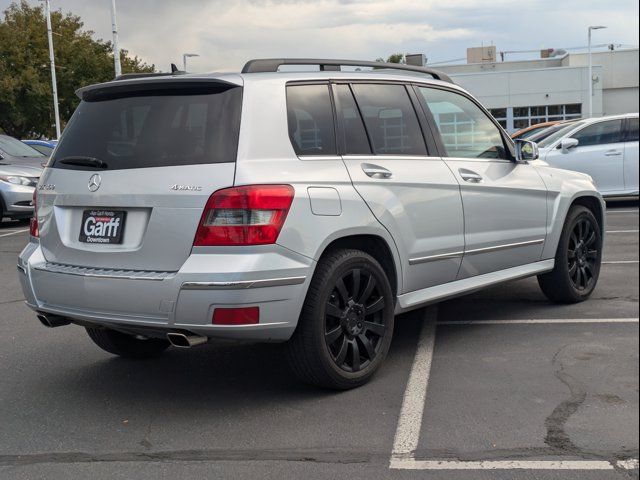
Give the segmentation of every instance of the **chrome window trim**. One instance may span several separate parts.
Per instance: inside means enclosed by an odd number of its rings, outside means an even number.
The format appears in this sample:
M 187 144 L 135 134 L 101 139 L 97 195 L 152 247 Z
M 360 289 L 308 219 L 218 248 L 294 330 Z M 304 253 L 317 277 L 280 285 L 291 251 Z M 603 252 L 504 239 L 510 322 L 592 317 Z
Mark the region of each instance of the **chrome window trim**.
M 295 277 L 288 277 L 267 279 L 235 281 L 203 282 L 183 282 L 180 289 L 187 290 L 233 290 L 240 289 L 261 288 L 279 286 L 296 285 L 304 283 L 306 276 L 299 276 Z
M 348 155 L 343 155 L 341 159 L 348 160 L 364 160 L 366 159 L 374 161 L 375 160 L 382 160 L 386 159 L 391 160 L 398 160 L 421 161 L 427 160 L 434 161 L 442 161 L 443 158 L 436 156 L 409 155 L 381 154 L 367 154 L 355 155 L 352 154 Z
M 313 161 L 311 160 L 320 161 L 330 161 L 341 160 L 341 156 L 337 155 L 297 155 L 298 159 L 304 161 Z

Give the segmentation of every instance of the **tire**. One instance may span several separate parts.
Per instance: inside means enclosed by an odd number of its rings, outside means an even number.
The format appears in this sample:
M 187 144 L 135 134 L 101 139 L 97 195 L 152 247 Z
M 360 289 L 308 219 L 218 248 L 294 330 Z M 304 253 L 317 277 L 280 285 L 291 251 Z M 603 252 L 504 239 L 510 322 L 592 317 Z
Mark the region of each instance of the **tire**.
M 538 282 L 544 294 L 553 302 L 570 304 L 581 302 L 589 298 L 597 284 L 600 271 L 603 245 L 601 228 L 592 212 L 583 206 L 574 206 L 570 210 L 565 221 L 555 258 L 555 268 L 551 272 L 538 276 Z
M 154 338 L 144 339 L 140 339 L 133 336 L 110 329 L 100 328 L 86 327 L 86 331 L 93 342 L 104 350 L 112 354 L 127 358 L 136 358 L 141 359 L 155 357 L 159 355 L 171 345 L 168 340 Z
M 358 250 L 346 249 L 329 252 L 319 262 L 309 287 L 296 330 L 287 344 L 287 357 L 293 371 L 303 382 L 330 389 L 345 390 L 363 385 L 371 378 L 383 362 L 388 352 L 393 333 L 394 317 L 393 296 L 389 280 L 379 263 L 367 253 Z

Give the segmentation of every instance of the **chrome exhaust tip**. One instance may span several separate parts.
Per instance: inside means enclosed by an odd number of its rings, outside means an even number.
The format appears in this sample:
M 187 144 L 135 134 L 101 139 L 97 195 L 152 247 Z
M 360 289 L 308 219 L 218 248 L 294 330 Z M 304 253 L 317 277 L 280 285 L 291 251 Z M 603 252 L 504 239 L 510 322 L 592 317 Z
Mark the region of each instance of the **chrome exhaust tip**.
M 53 328 L 70 324 L 72 322 L 68 318 L 57 315 L 47 314 L 41 313 L 37 315 L 38 320 L 45 326 L 49 328 Z
M 178 348 L 189 348 L 206 343 L 209 337 L 186 333 L 176 332 L 171 332 L 167 334 L 167 338 L 171 345 Z

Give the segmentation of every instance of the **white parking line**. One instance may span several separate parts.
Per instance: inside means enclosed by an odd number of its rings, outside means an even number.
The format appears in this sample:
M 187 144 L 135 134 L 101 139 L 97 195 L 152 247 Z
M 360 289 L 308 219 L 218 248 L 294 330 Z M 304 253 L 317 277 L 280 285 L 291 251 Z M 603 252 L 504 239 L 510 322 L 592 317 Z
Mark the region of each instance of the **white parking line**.
M 481 320 L 459 321 L 439 321 L 437 325 L 499 325 L 522 324 L 596 324 L 619 323 L 639 323 L 639 318 L 620 318 L 598 319 L 583 318 L 581 319 L 523 319 L 501 320 Z
M 11 233 L 0 234 L 0 237 L 5 237 L 29 231 L 28 227 L 27 229 L 25 229 L 9 232 Z
M 606 215 L 617 214 L 629 214 L 633 213 L 638 214 L 639 212 L 639 210 L 607 210 Z
M 635 229 L 637 230 L 612 230 L 606 231 L 606 234 L 618 234 L 635 233 L 639 233 L 639 230 Z
M 602 264 L 608 264 L 612 265 L 619 264 L 637 264 L 640 262 L 637 260 L 625 260 L 623 261 L 603 261 Z
M 482 320 L 474 322 L 457 322 L 453 321 L 437 322 L 437 307 L 429 307 L 426 312 L 415 355 L 402 403 L 389 466 L 390 469 L 413 470 L 594 470 L 612 470 L 616 468 L 629 470 L 638 469 L 638 459 L 630 459 L 613 462 L 597 460 L 506 460 L 469 461 L 453 460 L 415 460 L 415 454 L 419 442 L 435 343 L 435 335 L 436 325 L 496 324 L 521 323 L 536 324 L 567 323 L 638 323 L 639 318 L 587 319 L 540 319 L 518 320 Z
M 606 461 L 577 460 L 567 461 L 560 460 L 556 461 L 466 461 L 444 460 L 428 460 L 399 459 L 392 460 L 390 468 L 394 469 L 417 470 L 509 470 L 513 469 L 534 470 L 613 470 L 617 467 L 618 468 L 630 470 L 638 468 L 638 459 L 630 459 L 613 463 Z
M 434 346 L 437 312 L 437 306 L 427 308 L 414 359 L 405 391 L 399 419 L 394 440 L 392 455 L 392 466 L 394 459 L 411 459 L 418 445 L 426 397 Z

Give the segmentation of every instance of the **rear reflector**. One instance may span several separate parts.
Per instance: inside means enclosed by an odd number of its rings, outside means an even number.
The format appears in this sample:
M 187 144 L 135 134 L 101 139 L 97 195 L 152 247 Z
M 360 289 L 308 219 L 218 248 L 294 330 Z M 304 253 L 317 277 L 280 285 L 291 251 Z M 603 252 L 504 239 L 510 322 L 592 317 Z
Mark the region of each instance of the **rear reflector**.
M 259 307 L 245 307 L 243 308 L 217 308 L 214 310 L 212 323 L 216 325 L 236 325 L 259 324 Z
M 199 227 L 194 240 L 194 246 L 227 246 L 271 244 L 275 243 L 286 218 L 294 196 L 294 188 L 289 185 L 251 185 L 224 189 L 214 192 L 208 200 L 202 215 Z

